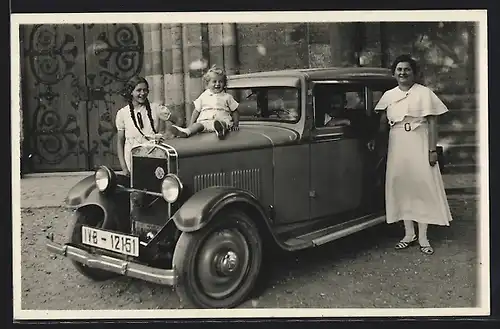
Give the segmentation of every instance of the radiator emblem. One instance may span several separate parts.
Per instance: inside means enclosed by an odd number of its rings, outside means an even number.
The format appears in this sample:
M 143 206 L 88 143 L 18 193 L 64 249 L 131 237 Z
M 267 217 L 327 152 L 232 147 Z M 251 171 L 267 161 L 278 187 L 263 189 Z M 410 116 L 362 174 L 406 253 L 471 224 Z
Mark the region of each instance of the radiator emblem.
M 155 176 L 159 179 L 163 179 L 165 175 L 165 172 L 163 168 L 161 167 L 157 167 L 155 171 Z

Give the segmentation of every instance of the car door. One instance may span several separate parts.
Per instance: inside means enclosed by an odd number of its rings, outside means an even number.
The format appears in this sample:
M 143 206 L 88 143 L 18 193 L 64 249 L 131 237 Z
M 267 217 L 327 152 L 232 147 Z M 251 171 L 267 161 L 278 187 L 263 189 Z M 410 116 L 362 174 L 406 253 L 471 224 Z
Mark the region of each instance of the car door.
M 352 134 L 352 127 L 341 125 L 331 125 L 325 124 L 327 118 L 326 114 L 329 110 L 333 101 L 331 97 L 338 94 L 346 96 L 348 92 L 360 94 L 362 103 L 358 106 L 365 106 L 365 89 L 362 85 L 347 83 L 321 83 L 317 82 L 313 89 L 314 124 L 310 146 L 310 218 L 314 219 L 351 212 L 361 207 L 363 199 L 363 163 L 365 150 L 356 134 Z M 331 220 L 341 220 L 342 216 L 335 217 Z M 347 101 L 344 96 L 344 109 L 346 109 Z
M 387 156 L 388 144 L 388 130 L 384 133 L 379 132 L 380 115 L 373 110 L 384 92 L 396 86 L 396 82 L 391 80 L 374 80 L 367 84 L 367 114 L 369 118 L 369 128 L 372 132 L 372 138 L 375 142 L 374 149 L 367 154 L 365 164 L 365 186 L 364 191 L 365 207 L 366 211 L 373 211 L 377 212 L 383 210 L 385 206 L 385 177 Z

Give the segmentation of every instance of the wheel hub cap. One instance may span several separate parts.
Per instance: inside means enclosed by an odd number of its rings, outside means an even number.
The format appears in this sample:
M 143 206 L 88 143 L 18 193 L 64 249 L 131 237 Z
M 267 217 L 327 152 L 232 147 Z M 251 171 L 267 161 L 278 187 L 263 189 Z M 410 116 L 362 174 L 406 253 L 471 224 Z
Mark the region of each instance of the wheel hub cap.
M 240 233 L 237 229 L 225 229 L 212 233 L 206 240 L 199 252 L 199 256 L 197 260 L 197 267 L 196 272 L 200 287 L 204 294 L 214 299 L 223 299 L 235 292 L 245 279 L 251 258 L 251 254 L 244 235 Z
M 219 258 L 218 267 L 219 272 L 224 275 L 229 275 L 235 270 L 238 265 L 238 257 L 236 253 L 232 251 L 228 251 L 226 254 Z

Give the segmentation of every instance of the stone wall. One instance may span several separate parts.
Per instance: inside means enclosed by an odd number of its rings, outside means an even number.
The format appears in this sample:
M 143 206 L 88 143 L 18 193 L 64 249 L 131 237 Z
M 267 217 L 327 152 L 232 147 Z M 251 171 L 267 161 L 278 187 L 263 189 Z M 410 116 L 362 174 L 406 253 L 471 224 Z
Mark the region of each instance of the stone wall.
M 229 74 L 271 70 L 356 65 L 387 67 L 398 54 L 405 52 L 412 53 L 419 61 L 422 72 L 422 81 L 436 92 L 450 108 L 450 113 L 440 119 L 440 134 L 443 143 L 447 145 L 447 154 L 452 164 L 470 166 L 477 163 L 477 138 L 478 109 L 476 102 L 475 77 L 474 42 L 475 30 L 473 25 L 465 23 L 409 23 L 365 23 L 361 24 L 347 23 L 313 23 L 207 24 L 142 24 L 144 47 L 144 67 L 142 71 L 150 83 L 152 100 L 167 104 L 182 118 L 178 124 L 185 125 L 191 114 L 193 101 L 203 90 L 202 75 L 208 67 L 214 64 L 224 67 Z M 21 142 L 26 133 L 21 121 L 22 131 Z
M 342 34 L 351 34 L 355 33 L 353 24 L 333 23 L 268 23 L 264 24 L 237 24 L 238 52 L 240 68 L 241 73 L 269 70 L 286 69 L 293 69 L 315 67 L 345 66 L 353 63 L 349 53 L 352 42 L 347 38 L 341 38 Z
M 477 95 L 475 91 L 475 60 L 471 57 L 475 54 L 474 43 L 475 30 L 473 24 L 450 26 L 444 26 L 440 24 L 426 25 L 415 23 L 388 23 L 384 25 L 377 23 L 364 23 L 364 27 L 361 31 L 356 29 L 356 25 L 351 23 L 316 23 L 312 24 L 290 23 L 268 23 L 264 24 L 237 24 L 237 34 L 239 73 L 273 70 L 354 65 L 358 63 L 364 66 L 389 67 L 391 62 L 401 53 L 410 53 L 418 60 L 420 69 L 420 81 L 434 90 L 451 111 L 439 118 L 440 142 L 445 148 L 445 153 L 453 170 L 469 170 L 478 163 L 477 155 L 478 135 Z
M 450 162 L 468 167 L 477 163 L 477 110 L 474 80 L 475 64 L 474 59 L 474 26 L 466 23 L 408 23 L 310 23 L 210 24 L 144 24 L 145 55 L 145 73 L 153 86 L 152 97 L 169 105 L 185 119 L 178 124 L 185 124 L 189 119 L 193 107 L 192 102 L 204 88 L 201 77 L 208 67 L 215 64 L 224 67 L 229 74 L 271 70 L 357 65 L 381 67 L 389 67 L 392 60 L 401 53 L 410 53 L 418 59 L 421 70 L 420 81 L 433 89 L 450 108 L 450 113 L 440 118 L 440 136 Z
M 309 67 L 308 45 L 305 40 L 306 36 L 306 31 L 303 24 L 271 24 L 238 24 L 237 29 L 239 72 L 244 73 L 260 71 L 284 69 L 293 69 Z

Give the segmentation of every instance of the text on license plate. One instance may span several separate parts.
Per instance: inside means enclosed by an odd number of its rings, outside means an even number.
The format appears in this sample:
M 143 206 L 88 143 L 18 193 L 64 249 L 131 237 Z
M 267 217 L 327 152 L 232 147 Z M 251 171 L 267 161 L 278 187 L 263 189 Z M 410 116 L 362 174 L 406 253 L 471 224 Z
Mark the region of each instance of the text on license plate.
M 140 238 L 101 230 L 89 227 L 82 226 L 82 243 L 88 245 L 109 250 L 115 252 L 137 257 L 139 254 L 139 239 Z

